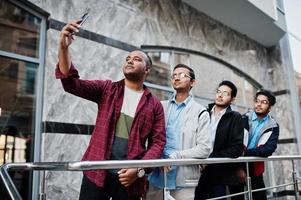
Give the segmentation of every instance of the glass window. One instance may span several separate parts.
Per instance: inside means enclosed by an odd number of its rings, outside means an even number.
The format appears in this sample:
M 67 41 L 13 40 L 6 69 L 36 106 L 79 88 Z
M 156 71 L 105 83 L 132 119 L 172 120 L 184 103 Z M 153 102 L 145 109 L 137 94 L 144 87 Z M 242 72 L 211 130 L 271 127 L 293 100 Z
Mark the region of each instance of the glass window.
M 33 95 L 35 91 L 35 84 L 37 69 L 35 64 L 31 63 L 26 63 L 26 69 L 25 67 L 26 71 L 24 85 L 25 90 L 25 94 Z
M 37 58 L 39 55 L 39 43 L 40 37 L 41 19 L 31 14 L 25 10 L 19 7 L 14 5 L 7 1 L 0 1 L 0 33 L 1 37 L 0 44 L 0 50 L 11 52 L 23 55 Z
M 12 131 L 18 131 L 13 127 L 8 127 L 8 126 L 4 129 L 3 133 L 7 133 L 5 134 L 0 135 L 0 163 L 5 163 L 22 162 L 26 162 L 26 139 L 24 138 L 17 137 L 14 135 L 18 133 Z
M 0 164 L 8 162 L 18 162 L 31 161 L 29 156 L 30 146 L 27 144 L 31 142 L 32 135 L 34 132 L 33 120 L 34 118 L 33 114 L 35 110 L 35 86 L 37 64 L 36 64 L 0 57 L 0 104 L 1 108 L 0 127 L 1 132 L 0 145 L 1 152 L 0 155 Z
M 247 99 L 245 97 L 245 92 L 244 79 L 240 76 L 231 70 L 232 71 L 231 75 L 232 76 L 227 79 L 229 80 L 235 84 L 237 88 L 237 95 L 234 103 L 241 106 L 245 106 L 246 104 Z M 252 97 L 251 102 L 253 102 L 253 98 Z M 227 68 L 226 68 L 226 69 L 230 70 Z
M 152 51 L 148 52 L 146 51 L 151 58 L 152 58 L 153 64 L 152 68 L 149 75 L 147 76 L 146 81 L 146 82 L 160 86 L 162 86 L 166 87 L 166 86 L 171 89 L 171 91 L 161 90 L 157 88 L 153 88 L 152 86 L 149 86 L 153 93 L 155 95 L 161 100 L 165 100 L 169 98 L 172 93 L 170 75 L 171 77 L 171 72 L 174 66 L 179 63 L 185 64 L 189 65 L 189 54 L 182 53 L 170 51 Z
M 196 55 L 190 55 L 190 61 L 192 69 L 195 71 L 196 79 L 196 84 L 194 88 L 193 89 L 193 94 L 197 96 L 206 98 L 214 100 L 215 96 L 215 92 L 219 83 L 223 80 L 228 79 L 230 80 L 231 74 L 232 76 L 232 71 L 223 65 L 213 60 L 208 59 L 208 58 Z
M 172 65 L 174 66 L 171 66 L 172 68 L 178 64 L 184 64 L 189 66 L 190 64 L 190 55 L 188 54 L 186 54 L 178 52 L 174 52 L 173 55 L 173 60 Z
M 0 107 L 1 111 L 0 120 L 0 165 L 5 163 L 26 162 L 33 162 L 32 153 L 33 141 L 35 129 L 35 125 L 36 95 L 35 85 L 36 81 L 36 71 L 38 64 L 31 63 L 2 57 L 0 55 Z M 23 199 L 30 199 L 31 177 L 31 172 L 23 171 L 25 172 L 17 171 L 10 174 Z
M 244 80 L 245 95 L 244 95 L 246 99 L 246 107 L 253 108 L 254 97 L 256 93 L 257 89 L 258 88 L 256 88 L 248 82 L 249 81 Z
M 41 117 L 36 118 L 36 103 L 37 91 L 41 92 L 42 88 L 38 89 L 37 82 L 37 76 L 42 75 L 43 68 L 40 69 L 42 73 L 38 75 L 38 70 L 44 58 L 44 53 L 46 26 L 46 13 L 38 9 L 28 1 L 25 6 L 22 1 L 11 1 L 5 0 L 0 2 L 0 98 L 0 165 L 4 163 L 23 162 L 33 162 L 33 154 L 38 161 L 39 159 L 39 151 L 34 152 L 33 143 L 35 137 L 37 143 L 40 143 L 40 134 L 39 130 L 35 130 L 35 127 L 40 128 Z M 38 176 L 27 171 L 17 171 L 10 174 L 23 199 L 32 199 L 32 177 L 38 180 Z M 37 190 L 35 189 L 33 196 L 37 196 Z M 40 110 L 42 104 L 38 103 Z M 1 192 L 0 197 L 4 196 Z M 42 114 L 38 111 L 38 115 Z
M 153 95 L 157 97 L 158 99 L 162 101 L 163 100 L 167 100 L 171 97 L 172 93 L 172 92 L 159 89 L 149 87 Z
M 170 52 L 150 52 L 147 54 L 151 57 L 153 64 L 152 68 L 149 74 L 146 79 L 147 82 L 160 85 L 163 86 L 170 86 L 170 66 L 171 56 Z
M 237 87 L 238 91 L 235 103 L 232 107 L 239 112 L 243 113 L 252 108 L 254 96 L 257 89 L 254 85 L 245 79 L 243 75 L 239 74 L 223 64 L 216 61 L 200 55 L 185 53 L 187 52 L 169 51 L 152 50 L 147 53 L 151 56 L 154 64 L 150 74 L 147 78 L 147 82 L 152 83 L 150 87 L 155 95 L 161 100 L 165 100 L 170 96 L 171 92 L 154 87 L 157 85 L 171 88 L 170 77 L 171 72 L 174 66 L 180 63 L 185 64 L 192 68 L 195 72 L 196 80 L 196 84 L 191 93 L 195 96 L 197 101 L 204 105 L 206 105 L 213 102 L 215 98 L 215 91 L 219 83 L 224 80 L 231 80 Z

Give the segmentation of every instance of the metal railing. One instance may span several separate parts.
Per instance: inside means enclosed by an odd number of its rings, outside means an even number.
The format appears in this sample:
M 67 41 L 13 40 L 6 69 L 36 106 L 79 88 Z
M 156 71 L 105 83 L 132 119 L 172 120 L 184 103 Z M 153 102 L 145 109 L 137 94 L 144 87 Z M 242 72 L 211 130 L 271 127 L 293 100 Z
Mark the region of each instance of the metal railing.
M 213 198 L 211 199 L 221 199 L 226 197 L 230 197 L 245 194 L 247 193 L 248 199 L 252 200 L 252 192 L 254 192 L 292 185 L 294 186 L 295 198 L 299 200 L 299 193 L 298 186 L 300 177 L 297 174 L 295 167 L 295 160 L 301 160 L 301 155 L 293 155 L 291 156 L 271 156 L 267 158 L 253 157 L 240 157 L 235 159 L 225 158 L 194 159 L 166 159 L 144 160 L 109 161 L 94 161 L 72 162 L 48 162 L 26 163 L 14 163 L 2 165 L 0 169 L 0 179 L 3 183 L 5 189 L 9 195 L 12 200 L 22 200 L 22 199 L 8 172 L 9 171 L 14 171 L 23 170 L 32 171 L 36 170 L 39 171 L 43 171 L 41 186 L 41 190 L 39 196 L 40 199 L 45 199 L 45 171 L 78 171 L 102 169 L 133 168 L 137 168 L 140 167 L 145 168 L 154 167 L 188 165 L 210 164 L 229 163 L 246 163 L 247 175 L 247 179 L 246 184 L 247 190 L 243 192 L 229 195 L 221 197 Z M 279 161 L 282 160 L 292 160 L 292 182 L 254 190 L 251 189 L 251 180 L 249 173 L 248 166 L 249 162 L 264 161 Z

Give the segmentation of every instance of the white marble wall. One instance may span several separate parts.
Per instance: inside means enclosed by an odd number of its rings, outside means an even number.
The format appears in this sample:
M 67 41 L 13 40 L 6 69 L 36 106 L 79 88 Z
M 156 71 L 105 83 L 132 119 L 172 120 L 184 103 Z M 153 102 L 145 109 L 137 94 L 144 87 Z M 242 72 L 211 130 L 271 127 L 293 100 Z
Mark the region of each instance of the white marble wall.
M 30 1 L 51 13 L 51 18 L 65 22 L 76 19 L 82 14 L 86 7 L 91 8 L 91 15 L 83 28 L 136 46 L 145 45 L 161 45 L 185 48 L 205 52 L 222 59 L 243 71 L 267 88 L 276 91 L 288 88 L 286 80 L 285 69 L 281 63 L 278 49 L 268 50 L 245 36 L 234 31 L 179 1 L 155 0 L 89 0 L 68 0 L 64 1 L 56 0 L 32 0 Z M 92 103 L 70 95 L 64 92 L 59 81 L 54 79 L 54 71 L 57 60 L 57 47 L 58 31 L 49 29 L 47 33 L 47 47 L 46 66 L 43 121 L 49 121 L 86 124 L 94 124 L 97 106 Z M 89 79 L 110 79 L 117 80 L 122 77 L 121 64 L 127 52 L 84 39 L 78 37 L 72 46 L 71 51 L 73 61 L 78 67 L 81 77 Z M 43 161 L 62 161 L 79 160 L 89 136 L 43 134 Z M 73 199 L 77 194 L 79 188 L 75 185 L 79 183 L 80 176 L 67 173 L 59 175 L 55 172 L 47 175 L 48 182 L 47 187 L 49 193 L 53 194 L 54 199 Z M 280 138 L 295 138 L 292 121 L 291 105 L 288 101 L 290 95 L 278 96 L 278 102 L 274 109 L 274 113 L 281 127 L 281 133 Z M 281 162 L 274 166 L 280 165 L 274 171 L 276 175 L 275 183 L 283 183 L 284 177 L 288 177 L 289 168 Z M 276 154 L 297 154 L 296 144 L 289 145 L 279 145 Z M 81 137 L 85 138 L 83 145 Z M 64 198 L 58 196 L 64 194 Z
M 96 116 L 97 105 L 96 104 L 79 98 L 64 92 L 60 80 L 56 80 L 54 72 L 58 61 L 57 57 L 58 31 L 49 29 L 47 33 L 47 45 L 45 81 L 44 104 L 43 121 L 49 121 L 84 124 L 94 124 Z M 81 78 L 86 79 L 109 79 L 118 80 L 123 77 L 121 69 L 122 63 L 127 52 L 114 48 L 102 45 L 98 43 L 78 37 L 76 37 L 71 49 L 71 53 L 72 61 L 79 70 Z
M 88 145 L 89 140 L 91 136 L 85 135 L 76 135 L 70 134 L 66 136 L 65 134 L 44 133 L 43 136 L 42 147 L 43 145 L 42 154 L 42 160 L 46 162 L 65 162 L 80 161 Z M 82 172 L 58 171 L 46 171 L 45 176 L 45 188 L 47 200 L 56 200 L 60 199 L 65 200 L 71 200 L 78 199 L 78 196 L 81 184 Z

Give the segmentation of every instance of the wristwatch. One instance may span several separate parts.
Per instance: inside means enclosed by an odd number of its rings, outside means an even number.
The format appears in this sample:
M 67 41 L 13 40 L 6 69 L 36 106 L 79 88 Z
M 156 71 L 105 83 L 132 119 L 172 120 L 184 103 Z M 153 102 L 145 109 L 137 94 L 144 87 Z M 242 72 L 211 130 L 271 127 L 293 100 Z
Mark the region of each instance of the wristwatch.
M 140 178 L 144 177 L 145 175 L 145 170 L 142 168 L 138 168 L 137 171 L 137 177 Z

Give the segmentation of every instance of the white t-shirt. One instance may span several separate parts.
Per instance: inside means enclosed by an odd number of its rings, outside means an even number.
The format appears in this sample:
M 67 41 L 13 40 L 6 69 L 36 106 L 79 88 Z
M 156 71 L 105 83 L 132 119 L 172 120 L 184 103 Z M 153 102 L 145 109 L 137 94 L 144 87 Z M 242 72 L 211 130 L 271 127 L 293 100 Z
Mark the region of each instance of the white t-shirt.
M 139 92 L 136 91 L 129 88 L 125 86 L 124 96 L 123 101 L 121 112 L 122 113 L 131 117 L 134 118 L 137 108 L 138 105 L 141 98 L 143 94 L 143 91 Z
M 214 112 L 216 107 L 215 105 L 210 112 L 211 112 L 210 131 L 211 129 L 211 138 L 212 148 L 213 146 L 214 148 L 214 144 L 216 133 L 217 127 L 219 122 L 221 118 L 225 113 L 227 108 L 224 109 L 219 112 Z M 213 151 L 213 147 L 212 149 L 211 152 Z

